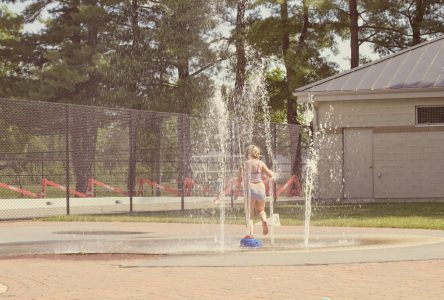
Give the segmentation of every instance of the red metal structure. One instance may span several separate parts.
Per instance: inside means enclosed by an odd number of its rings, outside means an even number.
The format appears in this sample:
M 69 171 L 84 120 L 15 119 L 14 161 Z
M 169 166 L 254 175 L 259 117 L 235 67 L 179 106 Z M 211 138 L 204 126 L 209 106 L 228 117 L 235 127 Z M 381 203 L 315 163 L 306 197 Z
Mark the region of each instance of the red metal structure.
M 227 185 L 224 190 L 215 197 L 213 201 L 215 203 L 219 201 L 224 195 L 229 195 L 230 193 L 234 193 L 235 198 L 236 198 L 242 194 L 242 190 L 241 181 L 239 178 L 233 177 L 229 179 Z
M 217 194 L 209 186 L 205 186 L 196 182 L 193 178 L 186 177 L 184 180 L 184 187 L 185 195 L 190 197 L 193 193 L 193 191 L 199 190 L 202 194 L 200 195 L 207 196 L 212 196 Z
M 183 187 L 185 196 L 191 196 L 195 187 L 200 187 L 200 185 L 197 185 L 193 179 L 188 177 L 185 177 L 183 184 Z
M 102 182 L 96 180 L 92 178 L 91 177 L 88 181 L 88 183 L 86 195 L 89 196 L 93 196 L 94 194 L 94 188 L 95 186 L 99 186 L 104 188 L 108 190 L 125 196 L 129 196 L 129 193 L 119 188 L 113 187 L 109 185 Z
M 154 187 L 158 189 L 172 193 L 178 196 L 182 195 L 181 191 L 180 191 L 169 186 L 165 184 L 159 184 L 148 179 L 144 178 L 140 178 L 139 181 L 138 197 L 139 196 L 143 196 L 143 185 L 146 184 L 150 186 Z
M 46 198 L 46 190 L 47 186 L 51 186 L 57 188 L 61 190 L 66 191 L 66 187 L 60 185 L 45 178 L 44 177 L 41 181 L 42 190 L 40 195 L 41 195 L 42 198 Z M 82 193 L 70 188 L 69 190 L 68 188 L 69 193 L 78 197 L 84 198 L 89 196 L 86 194 Z
M 300 181 L 296 175 L 293 175 L 284 185 L 277 189 L 276 196 L 277 196 L 281 195 L 284 191 L 288 189 L 287 194 L 287 196 L 298 196 L 302 190 Z
M 279 196 L 287 190 L 287 196 L 289 197 L 294 196 L 298 196 L 302 190 L 300 181 L 296 175 L 292 175 L 286 183 L 277 189 L 276 194 L 276 201 L 278 196 Z M 234 192 L 234 195 L 236 198 L 243 193 L 241 183 L 239 179 L 235 178 L 231 178 L 228 183 L 225 189 L 218 195 L 214 198 L 213 202 L 217 202 L 225 195 L 229 194 L 230 192 Z M 270 184 L 272 184 L 272 181 L 265 177 L 264 182 L 266 190 L 266 195 L 270 197 Z
M 31 192 L 27 190 L 20 188 L 15 187 L 4 183 L 0 183 L 0 187 L 8 189 L 21 194 L 24 195 L 29 196 L 35 198 L 39 198 L 39 194 Z
M 192 196 L 196 189 L 200 190 L 204 196 L 212 196 L 216 194 L 209 188 L 211 187 L 204 186 L 195 182 L 191 177 L 185 177 L 183 184 L 184 196 Z M 139 182 L 138 195 L 142 197 L 144 193 L 143 189 L 143 185 L 146 184 L 155 188 L 180 196 L 183 195 L 181 191 L 173 188 L 166 184 L 160 184 L 145 178 L 140 178 L 138 182 Z

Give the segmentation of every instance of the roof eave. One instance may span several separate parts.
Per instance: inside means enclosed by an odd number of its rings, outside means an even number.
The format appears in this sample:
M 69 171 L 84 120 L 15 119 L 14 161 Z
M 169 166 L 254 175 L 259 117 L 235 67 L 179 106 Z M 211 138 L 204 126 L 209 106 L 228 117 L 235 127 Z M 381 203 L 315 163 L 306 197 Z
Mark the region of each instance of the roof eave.
M 432 88 L 410 89 L 377 90 L 342 91 L 310 92 L 311 91 L 295 92 L 292 94 L 297 97 L 297 102 L 304 103 L 314 101 L 314 102 L 335 101 L 345 101 L 368 100 L 395 99 L 429 98 L 444 98 L 444 88 Z
M 420 48 L 426 48 L 433 44 L 438 43 L 444 42 L 444 35 L 441 36 L 414 46 L 405 49 L 387 56 L 381 58 L 376 60 L 342 72 L 323 79 L 301 87 L 297 88 L 294 92 L 296 93 L 305 92 L 313 88 L 328 82 L 333 82 L 338 79 L 342 77 L 352 75 L 350 74 L 355 74 L 355 76 L 361 76 L 363 71 L 374 66 L 382 63 L 383 64 L 399 56 L 408 55 L 413 52 L 417 51 Z M 444 47 L 444 45 L 440 47 Z

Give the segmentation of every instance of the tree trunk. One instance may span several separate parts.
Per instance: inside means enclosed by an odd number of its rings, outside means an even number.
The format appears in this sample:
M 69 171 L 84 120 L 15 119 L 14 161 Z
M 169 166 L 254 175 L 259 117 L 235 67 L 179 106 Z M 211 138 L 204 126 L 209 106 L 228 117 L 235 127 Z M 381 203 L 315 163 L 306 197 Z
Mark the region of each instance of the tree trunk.
M 163 120 L 162 116 L 159 116 L 155 114 L 153 114 L 155 121 L 153 130 L 154 129 L 156 133 L 156 137 L 157 141 L 154 160 L 155 162 L 156 182 L 160 184 L 162 183 L 162 167 L 161 163 L 162 157 L 162 138 Z M 160 189 L 156 188 L 156 196 L 160 196 Z
M 190 97 L 190 93 L 189 89 L 190 89 L 188 82 L 190 77 L 189 68 L 189 62 L 188 58 L 180 58 L 178 64 L 178 84 L 179 94 L 178 98 L 179 104 L 179 112 L 186 114 L 191 114 L 192 110 L 192 105 Z
M 421 0 L 416 0 L 415 3 L 416 10 L 415 11 L 413 19 L 411 20 L 412 32 L 412 41 L 411 46 L 413 46 L 421 43 L 421 27 L 424 17 L 426 6 L 425 1 Z
M 309 16 L 308 7 L 306 1 L 307 0 L 303 0 L 302 2 L 303 4 L 303 25 L 299 39 L 299 43 L 300 45 L 304 43 L 307 38 L 309 25 Z
M 139 25 L 139 0 L 131 0 L 130 13 L 131 32 L 132 38 L 131 54 L 133 59 L 141 56 L 141 44 L 142 43 L 141 32 Z M 138 84 L 140 81 L 138 70 L 135 70 L 131 64 L 129 72 L 130 78 L 128 78 L 127 89 L 137 95 L 138 93 Z M 138 100 L 133 105 L 134 109 L 140 108 L 141 104 Z
M 295 79 L 295 73 L 291 66 L 288 58 L 288 54 L 290 46 L 290 31 L 288 21 L 288 1 L 284 0 L 281 4 L 281 12 L 280 10 L 281 18 L 282 42 L 282 55 L 283 55 L 286 72 L 287 110 L 287 122 L 292 125 L 297 124 L 297 115 L 295 99 L 292 95 L 292 84 Z M 297 175 L 300 179 L 301 173 L 301 162 L 300 139 L 300 134 L 299 129 L 295 135 L 293 126 L 289 128 L 290 140 L 290 151 L 292 167 L 292 174 Z M 308 8 L 303 0 L 304 12 L 304 21 L 299 40 L 299 44 L 303 44 L 307 36 L 309 23 L 308 20 Z
M 88 104 L 96 104 L 96 100 L 98 95 L 99 84 L 101 77 L 99 73 L 95 68 L 91 68 L 92 70 L 88 72 L 88 80 L 82 86 L 80 93 L 80 97 L 83 98 L 81 102 Z M 98 40 L 98 30 L 96 24 L 93 22 L 88 22 L 85 26 L 87 30 L 87 35 L 86 40 L 87 46 L 91 49 L 88 49 L 90 53 L 89 59 L 86 63 L 90 66 L 95 66 L 94 56 L 97 52 Z M 91 6 L 96 7 L 97 5 L 97 0 L 85 0 L 84 3 Z
M 177 187 L 180 191 L 182 189 L 184 178 L 192 176 L 190 167 L 191 153 L 190 127 L 190 121 L 188 115 L 182 115 L 177 117 L 177 138 L 178 150 L 179 166 L 177 183 Z
M 183 180 L 185 176 L 190 176 L 188 168 L 188 162 L 190 159 L 191 153 L 190 126 L 188 126 L 188 116 L 183 115 L 177 118 L 178 150 L 179 152 L 177 156 L 180 160 L 179 165 L 180 170 L 178 170 L 177 189 L 182 190 Z M 179 83 L 179 88 L 181 97 L 180 102 L 181 104 L 180 113 L 188 115 L 192 114 L 192 103 L 190 87 L 188 82 L 190 78 L 189 67 L 189 58 L 182 58 L 179 63 L 178 67 Z
M 351 36 L 350 36 L 351 58 L 351 68 L 355 68 L 355 67 L 359 66 L 359 36 L 358 17 L 357 4 L 357 0 L 349 0 L 350 20 L 350 30 Z
M 131 111 L 129 117 L 128 131 L 129 135 L 128 146 L 129 154 L 128 173 L 128 177 L 127 188 L 128 192 L 132 195 L 136 195 L 136 183 L 137 185 L 136 176 L 137 171 L 136 169 L 137 165 L 136 160 L 137 162 L 137 156 L 136 158 L 137 153 L 136 148 L 137 150 L 137 128 L 139 128 L 139 120 L 136 114 L 131 114 Z
M 296 113 L 294 107 L 294 99 L 292 96 L 291 84 L 294 80 L 295 74 L 288 60 L 288 53 L 290 46 L 290 31 L 288 21 L 288 4 L 287 0 L 283 0 L 281 4 L 281 8 L 280 12 L 281 16 L 282 44 L 282 53 L 286 71 L 286 81 L 287 115 L 287 122 L 290 124 L 296 124 Z
M 132 0 L 131 3 L 131 27 L 133 42 L 133 49 L 135 50 L 139 49 L 140 41 L 139 17 L 138 8 L 139 10 L 138 0 Z
M 236 57 L 237 59 L 236 64 L 236 68 L 235 89 L 236 95 L 242 95 L 244 87 L 245 81 L 246 64 L 245 43 L 244 39 L 245 29 L 245 18 L 246 0 L 238 0 L 237 3 L 236 33 L 235 45 L 236 47 Z
M 92 112 L 90 113 L 83 108 L 79 108 L 72 111 L 72 116 L 74 123 L 71 127 L 71 136 L 72 164 L 76 180 L 76 190 L 82 192 L 86 192 L 88 179 L 94 176 L 94 164 L 97 138 L 97 134 L 100 122 L 97 120 L 101 117 Z M 89 47 L 91 54 L 86 64 L 93 65 L 93 59 L 98 43 L 98 32 L 97 27 L 93 24 L 87 23 L 82 25 L 79 21 L 74 24 L 80 30 L 76 30 L 72 41 L 76 44 L 79 52 L 82 47 Z M 98 93 L 99 74 L 95 71 L 90 71 L 88 80 L 78 85 L 73 98 L 84 104 L 94 104 Z M 87 46 L 82 46 L 81 31 L 83 26 L 86 28 L 86 36 L 84 40 Z M 98 0 L 84 0 L 81 4 L 96 6 Z M 75 5 L 80 5 L 79 1 L 75 1 Z M 79 9 L 75 8 L 76 12 Z
M 97 46 L 98 38 L 97 40 L 98 32 L 97 28 L 94 22 L 88 22 L 88 24 L 86 24 L 87 32 L 87 43 L 90 48 L 95 49 Z M 84 4 L 95 7 L 97 6 L 97 0 L 84 0 Z
M 80 192 L 86 192 L 88 179 L 93 177 L 94 173 L 93 169 L 95 156 L 97 137 L 97 133 L 99 125 L 94 116 L 82 113 L 80 110 L 78 114 L 73 113 L 72 116 L 75 116 L 75 120 L 74 124 L 70 125 L 71 130 L 70 135 L 71 139 L 70 143 L 71 147 L 71 154 L 73 170 L 76 180 L 76 190 Z
M 291 154 L 290 152 L 292 163 L 292 174 L 301 177 L 302 170 L 301 155 L 301 133 L 299 128 L 289 128 L 290 134 Z M 296 80 L 296 75 L 291 67 L 288 57 L 285 62 L 287 73 L 287 91 L 288 95 L 287 112 L 287 118 L 288 124 L 298 124 L 297 119 L 297 109 L 296 102 L 292 95 L 292 85 Z M 283 26 L 285 26 L 283 38 L 283 48 L 284 58 L 286 57 L 290 46 L 290 36 L 288 24 L 288 2 L 285 0 L 282 4 L 281 17 L 284 22 Z M 303 47 L 308 36 L 308 30 L 310 25 L 309 20 L 309 11 L 307 1 L 303 0 L 302 2 L 303 8 L 303 26 L 302 26 L 298 41 L 298 47 L 302 48 Z

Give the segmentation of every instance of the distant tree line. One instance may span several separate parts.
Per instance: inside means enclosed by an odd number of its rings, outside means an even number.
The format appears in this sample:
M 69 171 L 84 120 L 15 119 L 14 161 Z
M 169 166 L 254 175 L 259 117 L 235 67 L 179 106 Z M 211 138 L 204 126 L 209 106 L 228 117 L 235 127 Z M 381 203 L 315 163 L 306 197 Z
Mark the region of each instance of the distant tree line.
M 19 14 L 12 14 L 6 7 L 17 0 L 3 0 L 0 12 L 0 96 L 82 104 L 156 110 L 191 114 L 204 112 L 208 97 L 212 97 L 215 80 L 221 79 L 217 71 L 223 67 L 236 92 L 230 99 L 231 105 L 242 100 L 240 96 L 253 61 L 261 57 L 276 62 L 266 72 L 269 88 L 269 97 L 275 121 L 298 123 L 295 100 L 292 96 L 293 89 L 336 73 L 338 66 L 323 55 L 324 50 L 329 49 L 336 52 L 339 38 L 350 40 L 351 55 L 350 60 L 352 68 L 369 59 L 359 54 L 360 46 L 366 42 L 372 44 L 375 51 L 381 55 L 387 55 L 444 33 L 444 6 L 441 0 L 222 0 L 47 0 L 43 1 L 31 0 L 24 1 L 25 9 Z M 24 32 L 23 26 L 37 20 L 45 24 L 40 32 Z

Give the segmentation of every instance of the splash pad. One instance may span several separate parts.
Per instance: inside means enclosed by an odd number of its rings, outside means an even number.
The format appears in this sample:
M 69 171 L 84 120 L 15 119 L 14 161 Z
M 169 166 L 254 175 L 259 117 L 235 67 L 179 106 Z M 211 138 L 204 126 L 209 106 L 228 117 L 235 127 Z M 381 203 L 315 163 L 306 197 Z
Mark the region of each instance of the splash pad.
M 226 225 L 224 249 L 222 251 L 218 237 L 218 225 L 149 223 L 87 223 L 19 222 L 0 224 L 0 232 L 3 238 L 0 248 L 0 258 L 25 255 L 81 254 L 82 256 L 102 254 L 131 254 L 146 255 L 148 259 L 125 263 L 132 266 L 224 266 L 293 265 L 347 263 L 439 259 L 444 258 L 444 235 L 443 231 L 394 229 L 313 227 L 310 248 L 304 247 L 303 227 L 288 226 L 276 228 L 274 243 L 267 237 L 261 237 L 262 249 L 252 249 L 239 246 L 239 239 L 244 229 L 241 225 Z

